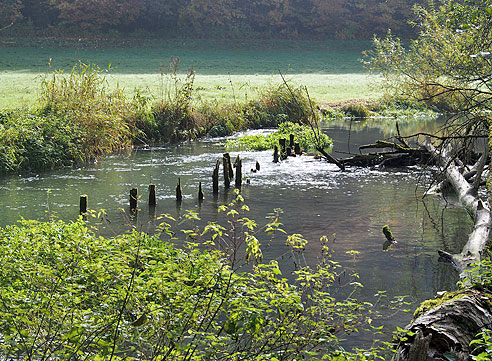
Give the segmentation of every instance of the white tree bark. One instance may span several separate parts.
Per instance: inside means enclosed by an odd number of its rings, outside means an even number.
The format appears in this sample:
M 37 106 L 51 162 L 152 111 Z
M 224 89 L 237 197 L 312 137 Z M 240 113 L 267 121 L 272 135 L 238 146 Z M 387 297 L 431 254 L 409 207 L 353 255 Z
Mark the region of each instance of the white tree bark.
M 466 289 L 463 293 L 459 293 L 449 301 L 444 302 L 438 306 L 427 311 L 411 322 L 407 329 L 415 334 L 399 345 L 397 350 L 396 361 L 458 360 L 469 360 L 471 350 L 469 344 L 483 328 L 492 328 L 492 300 L 490 295 L 473 289 Z M 440 255 L 452 262 L 460 270 L 460 276 L 466 287 L 471 285 L 470 279 L 474 276 L 470 272 L 473 265 L 480 261 L 490 233 L 491 213 L 487 201 L 482 201 L 478 196 L 478 188 L 489 151 L 488 147 L 478 164 L 476 178 L 471 185 L 459 170 L 454 161 L 449 155 L 449 149 L 444 149 L 438 152 L 428 139 L 421 145 L 427 149 L 437 161 L 447 180 L 457 193 L 460 200 L 475 219 L 474 228 L 460 254 L 451 255 L 441 251 Z

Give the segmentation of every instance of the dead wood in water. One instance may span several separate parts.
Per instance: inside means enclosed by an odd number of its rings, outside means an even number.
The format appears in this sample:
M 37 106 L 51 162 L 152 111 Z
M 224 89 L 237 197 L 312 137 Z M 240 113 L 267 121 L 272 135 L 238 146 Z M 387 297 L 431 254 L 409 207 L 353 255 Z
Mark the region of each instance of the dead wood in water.
M 413 336 L 409 337 L 398 345 L 396 361 L 445 360 L 469 360 L 471 351 L 470 343 L 482 329 L 492 327 L 492 314 L 491 310 L 492 300 L 490 294 L 473 289 L 466 289 L 461 291 L 443 294 L 446 299 L 438 299 L 424 302 L 420 309 L 421 313 L 407 328 Z M 452 156 L 453 152 L 449 144 L 441 144 L 439 150 L 431 143 L 430 138 L 419 144 L 426 149 L 439 166 L 441 173 L 445 175 L 446 181 L 456 192 L 460 200 L 474 219 L 475 223 L 474 228 L 461 252 L 457 254 L 452 254 L 439 250 L 440 259 L 451 263 L 458 271 L 464 285 L 470 287 L 475 265 L 480 261 L 490 234 L 491 215 L 488 202 L 480 199 L 478 195 L 478 188 L 481 183 L 482 173 L 487 162 L 489 150 L 486 145 L 480 160 L 474 165 L 475 179 L 465 174 L 466 166 Z
M 468 360 L 471 352 L 470 343 L 481 330 L 492 328 L 492 313 L 490 308 L 492 300 L 489 295 L 475 290 L 467 290 L 453 294 L 451 299 L 447 301 L 436 299 L 436 303 L 442 302 L 441 304 L 425 312 L 414 320 L 408 330 L 415 335 L 409 336 L 407 341 L 401 343 L 396 356 L 396 361 L 450 360 L 452 356 L 455 360 Z

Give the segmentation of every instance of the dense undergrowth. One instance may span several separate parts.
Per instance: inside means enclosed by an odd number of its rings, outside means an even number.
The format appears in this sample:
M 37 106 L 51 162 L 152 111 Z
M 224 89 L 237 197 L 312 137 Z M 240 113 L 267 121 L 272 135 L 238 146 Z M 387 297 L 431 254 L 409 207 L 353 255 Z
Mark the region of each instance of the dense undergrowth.
M 309 266 L 303 261 L 303 253 L 308 244 L 300 234 L 284 235 L 277 213 L 270 214 L 264 226 L 246 217 L 248 208 L 239 194 L 230 205 L 219 207 L 224 215 L 224 224 L 210 223 L 203 228 L 196 226 L 197 214 L 189 211 L 178 221 L 167 215 L 159 228 L 163 233 L 151 236 L 135 231 L 109 239 L 95 235 L 82 220 L 73 223 L 24 221 L 0 230 L 0 354 L 2 359 L 48 360 L 120 360 L 249 360 L 348 359 L 365 359 L 344 352 L 338 345 L 338 334 L 368 328 L 376 314 L 372 304 L 357 301 L 350 292 L 347 298 L 337 300 L 330 295 L 330 287 L 337 284 L 338 265 L 330 260 L 327 238 L 321 238 L 321 252 L 317 264 Z M 273 237 L 283 237 L 286 250 L 296 266 L 292 277 L 284 276 L 276 261 L 261 262 L 261 242 L 266 245 Z M 177 249 L 170 243 L 179 238 L 188 243 L 186 249 Z M 238 271 L 247 263 L 251 264 L 252 272 Z M 378 355 L 374 350 L 366 353 L 373 359 Z M 359 283 L 350 284 L 357 290 Z

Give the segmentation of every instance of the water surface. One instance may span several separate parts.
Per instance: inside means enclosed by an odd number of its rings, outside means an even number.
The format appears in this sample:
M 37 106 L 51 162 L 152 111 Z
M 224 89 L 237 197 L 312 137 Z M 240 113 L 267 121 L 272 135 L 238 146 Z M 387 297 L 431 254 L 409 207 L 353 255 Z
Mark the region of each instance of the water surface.
M 359 273 L 363 287 L 360 296 L 371 301 L 378 290 L 386 290 L 389 296 L 408 295 L 409 309 L 414 309 L 422 300 L 433 297 L 437 291 L 454 289 L 457 275 L 448 264 L 438 262 L 437 249 L 458 253 L 466 240 L 472 225 L 464 210 L 451 200 L 447 203 L 437 196 L 421 197 L 431 181 L 431 172 L 417 167 L 404 169 L 368 169 L 352 168 L 342 172 L 334 165 L 307 156 L 292 158 L 279 164 L 273 164 L 271 151 L 259 152 L 242 152 L 244 176 L 250 183 L 243 186 L 242 193 L 251 210 L 248 216 L 262 223 L 269 212 L 276 208 L 283 209 L 282 222 L 287 233 L 302 233 L 313 245 L 305 251 L 309 262 L 315 262 L 320 249 L 316 242 L 323 234 L 329 237 L 334 259 L 346 267 Z M 75 219 L 78 214 L 79 195 L 88 193 L 90 209 L 105 209 L 111 222 L 103 232 L 108 235 L 129 231 L 128 208 L 129 189 L 136 186 L 142 195 L 139 204 L 141 210 L 133 224 L 139 229 L 151 231 L 155 225 L 149 215 L 146 198 L 148 183 L 157 184 L 157 203 L 156 214 L 167 213 L 177 216 L 187 209 L 197 210 L 204 220 L 218 220 L 217 205 L 230 202 L 234 192 L 224 190 L 222 186 L 218 197 L 212 195 L 211 174 L 216 161 L 224 153 L 223 140 L 210 139 L 110 156 L 89 167 L 77 169 L 69 169 L 26 176 L 13 175 L 0 178 L 0 206 L 3 211 L 0 220 L 2 226 L 14 223 L 21 217 L 44 220 L 54 216 L 67 220 Z M 335 150 L 355 152 L 359 145 L 390 136 L 391 130 L 374 125 L 346 124 L 332 125 L 324 130 L 335 139 Z M 292 266 L 286 256 L 285 238 L 279 237 L 263 249 L 265 260 L 278 259 L 287 275 Z M 389 333 L 396 325 L 403 326 L 410 320 L 411 314 L 398 313 L 384 322 Z M 384 237 L 381 230 L 387 223 L 398 241 L 388 252 L 383 250 Z M 184 200 L 179 208 L 174 198 L 176 182 L 179 176 L 183 186 Z M 204 185 L 205 199 L 200 205 L 196 199 L 199 181 Z M 256 173 L 248 173 L 258 160 L 262 169 Z M 347 252 L 352 250 L 359 252 L 355 258 Z

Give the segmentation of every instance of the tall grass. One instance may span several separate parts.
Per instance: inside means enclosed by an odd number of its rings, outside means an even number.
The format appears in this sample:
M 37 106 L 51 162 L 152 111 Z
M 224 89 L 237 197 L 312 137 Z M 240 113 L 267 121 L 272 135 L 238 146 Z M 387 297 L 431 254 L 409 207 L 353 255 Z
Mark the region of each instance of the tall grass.
M 84 159 L 90 160 L 96 156 L 131 146 L 135 128 L 135 106 L 125 98 L 120 88 L 109 92 L 105 77 L 101 75 L 101 70 L 97 66 L 78 63 L 67 76 L 62 72 L 53 72 L 45 77 L 41 84 L 41 113 L 50 114 L 68 119 L 73 127 L 83 135 L 79 141 L 81 145 Z

